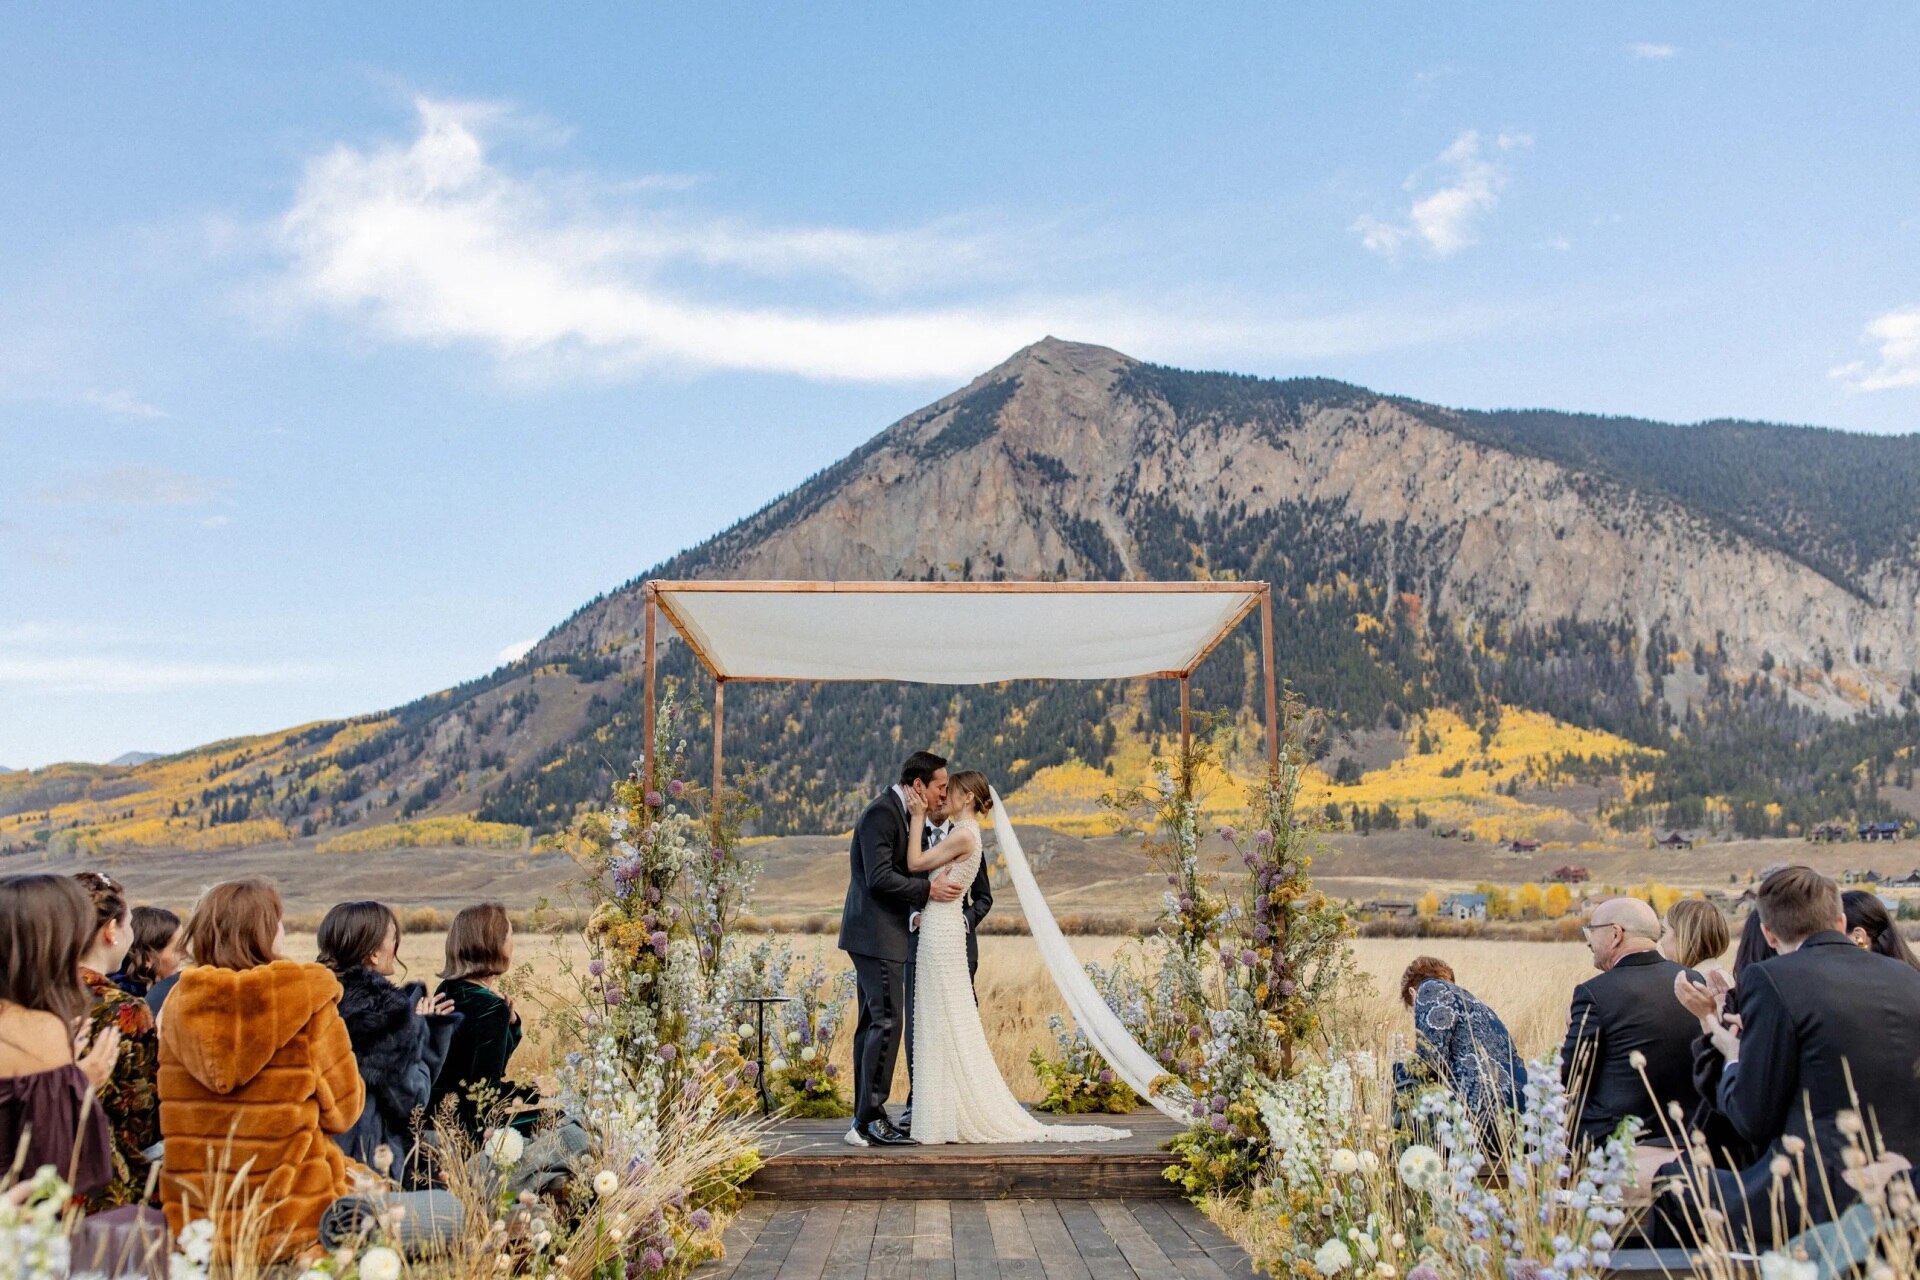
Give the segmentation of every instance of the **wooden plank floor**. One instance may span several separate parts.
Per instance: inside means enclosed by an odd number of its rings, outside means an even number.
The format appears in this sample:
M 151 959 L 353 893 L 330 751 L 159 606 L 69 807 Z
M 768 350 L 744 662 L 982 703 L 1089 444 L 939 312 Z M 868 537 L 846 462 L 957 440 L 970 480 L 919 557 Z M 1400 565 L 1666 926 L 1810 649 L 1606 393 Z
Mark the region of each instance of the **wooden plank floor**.
M 786 1201 L 758 1199 L 741 1211 L 725 1233 L 727 1255 L 693 1273 L 698 1280 L 880 1280 L 1253 1280 L 1255 1273 L 1246 1255 L 1186 1201 L 1097 1199 L 928 1200 L 830 1200 Z
M 1163 1147 L 1181 1128 L 1155 1110 L 1145 1109 L 1123 1116 L 1040 1117 L 1048 1123 L 1097 1125 L 1129 1129 L 1129 1138 L 1093 1143 L 1043 1143 L 854 1148 L 844 1143 L 848 1120 L 788 1120 L 775 1123 L 762 1141 L 767 1160 L 748 1185 L 754 1194 L 785 1199 L 965 1199 L 1021 1196 L 1039 1199 L 1088 1198 L 1178 1198 L 1178 1188 L 1161 1176 L 1170 1159 Z

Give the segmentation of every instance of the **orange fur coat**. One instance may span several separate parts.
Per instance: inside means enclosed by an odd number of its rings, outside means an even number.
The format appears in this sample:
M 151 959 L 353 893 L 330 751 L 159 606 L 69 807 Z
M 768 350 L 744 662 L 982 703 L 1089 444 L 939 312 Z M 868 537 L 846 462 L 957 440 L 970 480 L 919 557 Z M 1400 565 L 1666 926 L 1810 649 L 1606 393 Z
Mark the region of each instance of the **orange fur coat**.
M 342 987 L 323 966 L 279 960 L 244 971 L 202 966 L 183 971 L 164 1008 L 160 1041 L 158 1088 L 165 1149 L 161 1193 L 173 1231 L 216 1208 L 223 1243 L 265 1261 L 291 1256 L 316 1244 L 319 1218 L 331 1202 L 347 1192 L 349 1163 L 329 1136 L 349 1129 L 362 1111 L 365 1090 L 338 1007 Z M 246 1219 L 259 1234 L 257 1239 L 237 1238 Z

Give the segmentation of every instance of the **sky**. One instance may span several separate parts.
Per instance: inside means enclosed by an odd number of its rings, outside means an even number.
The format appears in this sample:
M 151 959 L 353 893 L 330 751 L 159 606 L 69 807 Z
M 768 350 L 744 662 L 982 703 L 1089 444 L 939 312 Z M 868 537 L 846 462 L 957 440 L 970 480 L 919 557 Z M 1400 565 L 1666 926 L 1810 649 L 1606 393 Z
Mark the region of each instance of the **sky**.
M 0 15 L 0 766 L 99 760 L 381 709 L 491 670 L 587 601 L 759 507 L 888 425 L 1049 333 L 1184 367 L 1337 378 L 1456 407 L 1539 406 L 1690 421 L 1730 415 L 1888 433 L 1920 429 L 1920 14 L 1911 5 L 1055 4 L 1023 4 L 7 6 Z

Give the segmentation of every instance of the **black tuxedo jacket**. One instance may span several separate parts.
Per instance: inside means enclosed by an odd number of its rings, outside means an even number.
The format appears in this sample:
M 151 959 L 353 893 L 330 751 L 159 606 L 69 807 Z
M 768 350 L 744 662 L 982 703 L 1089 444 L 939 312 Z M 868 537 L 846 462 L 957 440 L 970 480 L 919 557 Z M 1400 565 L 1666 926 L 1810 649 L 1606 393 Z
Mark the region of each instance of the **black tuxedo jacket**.
M 1610 969 L 1575 988 L 1561 1063 L 1562 1079 L 1582 1100 L 1577 1129 L 1581 1138 L 1591 1142 L 1603 1141 L 1629 1115 L 1643 1120 L 1643 1135 L 1663 1139 L 1670 1124 L 1661 1113 L 1676 1101 L 1687 1115 L 1699 1101 L 1693 1078 L 1693 1042 L 1700 1024 L 1674 996 L 1673 985 L 1682 967 L 1651 950 L 1625 955 Z M 1635 1051 L 1645 1054 L 1645 1081 L 1630 1059 Z
M 930 897 L 928 876 L 908 870 L 910 825 L 907 811 L 891 787 L 866 806 L 855 826 L 850 848 L 850 875 L 838 944 L 842 951 L 901 963 L 911 959 L 911 943 L 907 925 L 910 912 L 923 908 Z
M 1811 936 L 1795 951 L 1743 969 L 1737 992 L 1742 1023 L 1738 1062 L 1722 1072 L 1718 1106 L 1744 1138 L 1765 1150 L 1755 1168 L 1763 1171 L 1785 1135 L 1795 1135 L 1819 1149 L 1838 1208 L 1845 1208 L 1856 1197 L 1840 1176 L 1846 1139 L 1837 1125 L 1838 1113 L 1858 1107 L 1869 1135 L 1877 1133 L 1885 1148 L 1920 1163 L 1920 972 L 1900 961 L 1862 950 L 1840 932 L 1826 931 Z M 1809 1169 L 1812 1198 L 1825 1208 L 1817 1176 Z

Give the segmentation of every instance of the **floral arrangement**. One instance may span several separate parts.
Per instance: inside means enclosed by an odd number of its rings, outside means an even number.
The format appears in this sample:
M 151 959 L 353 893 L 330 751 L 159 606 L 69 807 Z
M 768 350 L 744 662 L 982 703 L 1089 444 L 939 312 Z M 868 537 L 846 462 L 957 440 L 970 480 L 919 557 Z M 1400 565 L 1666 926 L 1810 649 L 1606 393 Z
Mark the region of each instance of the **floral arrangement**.
M 1057 1013 L 1049 1016 L 1049 1026 L 1055 1041 L 1055 1053 L 1050 1057 L 1035 1049 L 1029 1059 L 1045 1091 L 1036 1110 L 1067 1114 L 1100 1113 L 1126 1114 L 1141 1106 L 1142 1099 L 1103 1060 L 1078 1029 Z M 1147 987 L 1134 965 L 1125 956 L 1108 968 L 1092 962 L 1085 966 L 1097 990 L 1136 1041 L 1159 1060 L 1165 1062 L 1173 1039 L 1159 1031 L 1156 992 Z
M 1611 1251 L 1628 1218 L 1626 1200 L 1633 1173 L 1631 1139 L 1616 1137 L 1583 1158 L 1574 1150 L 1571 1103 L 1552 1060 L 1532 1064 L 1521 1109 L 1489 1135 L 1443 1088 L 1427 1091 L 1396 1127 L 1389 1065 L 1369 1053 L 1353 1053 L 1313 1066 L 1259 1094 L 1258 1113 L 1272 1155 L 1259 1185 L 1243 1207 L 1228 1207 L 1223 1215 L 1263 1266 L 1277 1274 L 1435 1279 L 1443 1276 L 1495 1280 L 1524 1276 L 1547 1280 L 1597 1280 L 1611 1265 Z
M 789 946 L 764 941 L 753 952 L 748 967 L 762 990 L 791 992 L 791 999 L 779 1008 L 778 1018 L 768 1029 L 767 1083 L 773 1104 L 783 1115 L 828 1118 L 852 1115 L 851 1103 L 842 1086 L 838 1067 L 827 1060 L 841 1021 L 852 999 L 855 977 L 850 969 L 829 980 L 826 965 L 817 958 L 803 966 L 797 965 Z M 742 1046 L 753 1044 L 758 1031 L 752 1023 L 742 1022 L 737 1029 Z

